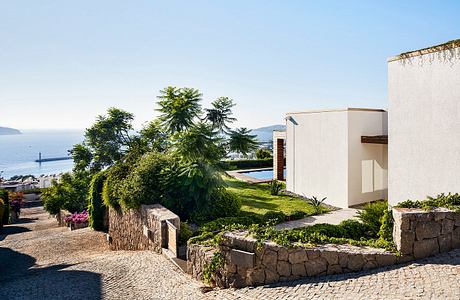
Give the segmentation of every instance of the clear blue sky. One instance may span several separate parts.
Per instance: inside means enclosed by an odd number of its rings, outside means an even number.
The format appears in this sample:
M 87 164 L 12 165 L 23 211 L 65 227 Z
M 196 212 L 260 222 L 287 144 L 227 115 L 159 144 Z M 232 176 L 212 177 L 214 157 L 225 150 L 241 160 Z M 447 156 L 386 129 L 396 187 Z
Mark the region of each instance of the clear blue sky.
M 137 127 L 155 116 L 154 105 L 158 90 L 168 85 L 196 87 L 204 94 L 204 105 L 219 96 L 230 96 L 237 102 L 236 116 L 239 120 L 237 125 L 252 128 L 283 122 L 284 112 L 331 107 L 387 107 L 386 77 L 387 73 L 386 58 L 395 54 L 436 44 L 460 37 L 460 1 L 243 1 L 43 1 L 0 0 L 0 125 L 21 128 L 84 128 L 91 124 L 96 116 L 112 105 L 135 113 Z

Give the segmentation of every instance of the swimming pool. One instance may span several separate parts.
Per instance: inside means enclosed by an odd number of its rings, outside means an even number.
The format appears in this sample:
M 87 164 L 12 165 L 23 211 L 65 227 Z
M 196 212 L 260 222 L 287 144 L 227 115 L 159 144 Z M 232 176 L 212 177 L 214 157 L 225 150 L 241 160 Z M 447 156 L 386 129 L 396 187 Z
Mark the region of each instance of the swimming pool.
M 240 173 L 257 179 L 264 180 L 268 180 L 273 179 L 273 169 L 266 169 L 268 170 L 252 171 L 244 172 L 240 172 Z M 284 178 L 286 175 L 286 171 L 284 168 Z

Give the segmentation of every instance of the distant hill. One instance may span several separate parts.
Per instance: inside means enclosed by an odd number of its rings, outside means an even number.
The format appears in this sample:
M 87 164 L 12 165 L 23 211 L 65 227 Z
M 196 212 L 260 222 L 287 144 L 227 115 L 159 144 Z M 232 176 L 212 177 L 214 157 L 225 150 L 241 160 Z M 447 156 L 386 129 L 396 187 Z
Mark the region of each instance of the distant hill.
M 11 128 L 5 127 L 0 127 L 0 135 L 12 135 L 21 134 L 21 132 L 19 130 Z
M 268 142 L 272 140 L 273 133 L 271 133 L 275 130 L 285 130 L 285 125 L 270 125 L 272 126 L 268 126 L 255 129 L 252 130 L 251 133 L 252 134 L 256 135 L 259 142 Z

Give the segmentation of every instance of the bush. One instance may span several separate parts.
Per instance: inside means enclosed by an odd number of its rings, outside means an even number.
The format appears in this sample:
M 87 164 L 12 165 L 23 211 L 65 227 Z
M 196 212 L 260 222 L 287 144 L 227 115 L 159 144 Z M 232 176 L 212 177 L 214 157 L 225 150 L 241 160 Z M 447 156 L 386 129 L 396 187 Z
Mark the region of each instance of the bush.
M 277 180 L 272 180 L 270 183 L 270 191 L 271 195 L 278 195 L 281 190 L 284 186 L 282 182 L 280 182 Z
M 3 226 L 3 218 L 4 208 L 4 204 L 3 199 L 0 198 L 0 231 Z
M 122 163 L 117 163 L 109 168 L 106 172 L 106 179 L 103 184 L 102 197 L 104 203 L 107 207 L 111 207 L 117 209 L 120 207 L 120 202 L 122 187 L 124 180 L 129 174 L 129 167 Z
M 233 193 L 224 189 L 215 190 L 211 196 L 210 202 L 208 207 L 210 208 L 209 215 L 208 219 L 212 219 L 226 217 L 230 217 L 235 216 L 239 214 L 242 203 L 240 198 L 239 198 Z
M 4 204 L 3 214 L 1 216 L 0 214 L 0 218 L 2 219 L 2 224 L 6 225 L 7 224 L 9 223 L 9 196 L 8 191 L 4 189 L 0 189 L 0 199 L 2 199 Z
M 304 217 L 308 214 L 302 211 L 297 211 L 299 210 L 295 211 L 287 215 L 287 219 L 290 220 L 296 220 L 304 218 Z
M 255 224 L 261 223 L 265 220 L 257 217 L 235 216 L 237 217 L 229 217 L 219 218 L 215 220 L 205 223 L 199 230 L 200 233 L 207 232 L 214 232 L 222 230 L 228 226 L 237 225 L 245 226 L 246 227 Z
M 266 149 L 258 149 L 256 152 L 256 158 L 259 159 L 272 159 L 272 152 Z
M 102 197 L 102 192 L 105 179 L 106 181 L 106 177 L 105 170 L 94 175 L 92 178 L 89 189 L 88 202 L 89 226 L 94 229 L 100 231 L 104 230 L 104 217 L 106 213 L 106 207 L 103 202 Z
M 279 211 L 269 211 L 264 214 L 264 219 L 267 221 L 275 222 L 276 223 L 280 223 L 286 221 L 287 217 L 286 216 L 283 212 Z
M 179 237 L 179 244 L 182 245 L 186 245 L 188 240 L 193 236 L 193 233 L 188 224 L 184 222 L 181 222 L 180 224 Z
M 378 201 L 376 202 L 370 203 L 365 206 L 363 210 L 358 213 L 358 216 L 361 221 L 369 227 L 370 234 L 374 237 L 377 237 L 381 226 L 381 220 L 385 213 L 388 209 L 388 201 Z
M 436 196 L 435 198 L 431 197 L 427 197 L 427 199 L 422 201 L 418 200 L 417 201 L 407 200 L 400 203 L 394 207 L 405 208 L 419 208 L 427 210 L 430 210 L 437 207 L 445 207 L 454 210 L 460 210 L 460 194 L 456 193 L 454 194 L 450 193 L 446 194 L 443 193 Z
M 227 170 L 247 169 L 252 168 L 260 168 L 273 167 L 273 161 L 272 157 L 267 159 L 245 160 L 227 160 L 219 162 L 219 165 L 222 169 Z
M 393 242 L 393 228 L 394 222 L 391 210 L 387 209 L 382 217 L 380 221 L 381 225 L 380 229 L 378 233 L 379 237 L 384 240 L 389 242 Z

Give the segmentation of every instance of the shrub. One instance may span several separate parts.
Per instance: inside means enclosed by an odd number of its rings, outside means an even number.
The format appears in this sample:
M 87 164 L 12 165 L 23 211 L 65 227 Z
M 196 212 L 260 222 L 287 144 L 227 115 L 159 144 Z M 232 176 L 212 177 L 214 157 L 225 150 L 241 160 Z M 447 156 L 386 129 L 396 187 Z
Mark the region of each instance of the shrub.
M 242 203 L 240 198 L 239 198 L 233 193 L 224 189 L 218 189 L 213 192 L 209 205 L 210 209 L 210 218 L 215 219 L 213 218 L 218 218 L 235 216 L 239 214 Z
M 200 233 L 207 232 L 214 232 L 222 230 L 228 226 L 239 225 L 246 227 L 253 224 L 260 223 L 264 222 L 261 218 L 255 217 L 238 216 L 234 217 L 229 217 L 219 218 L 209 222 L 205 223 L 199 230 Z
M 193 236 L 193 233 L 188 224 L 184 222 L 181 222 L 180 224 L 179 237 L 179 244 L 182 245 L 186 245 L 188 240 Z
M 387 209 L 382 217 L 380 221 L 381 225 L 378 234 L 380 238 L 384 240 L 389 242 L 393 242 L 393 235 L 392 237 L 394 221 L 393 218 L 391 211 Z
M 256 152 L 256 158 L 259 159 L 272 159 L 272 152 L 266 149 L 258 149 Z
M 4 203 L 3 199 L 0 198 L 0 230 L 3 226 L 3 219 L 4 207 Z
M 280 223 L 286 221 L 287 218 L 285 214 L 281 211 L 269 211 L 264 214 L 264 219 L 267 221 L 275 222 L 276 223 Z
M 129 172 L 129 167 L 122 163 L 117 163 L 109 168 L 106 172 L 106 179 L 104 182 L 102 192 L 102 198 L 104 203 L 107 207 L 111 207 L 117 209 L 120 207 L 120 203 L 121 191 L 124 179 L 128 176 Z
M 280 182 L 277 180 L 272 180 L 270 183 L 270 191 L 271 195 L 278 195 L 280 191 L 283 187 L 284 186 L 282 182 Z
M 363 238 L 368 238 L 369 236 L 369 226 L 356 220 L 350 219 L 349 220 L 345 220 L 340 223 L 339 226 L 344 229 L 343 230 L 343 235 L 341 236 L 335 236 L 337 237 L 348 238 L 356 240 L 359 240 Z
M 358 213 L 358 216 L 361 221 L 369 227 L 370 234 L 374 237 L 377 237 L 381 226 L 381 220 L 384 214 L 388 209 L 388 205 L 387 201 L 378 201 L 376 202 L 370 203 L 365 206 L 363 210 Z
M 222 169 L 227 170 L 247 169 L 250 168 L 259 168 L 272 167 L 273 165 L 273 161 L 272 157 L 267 159 L 245 160 L 227 160 L 219 162 L 219 165 Z
M 106 211 L 106 207 L 103 202 L 102 197 L 102 193 L 104 182 L 106 179 L 106 175 L 104 171 L 98 173 L 93 176 L 89 187 L 88 204 L 89 224 L 91 228 L 100 231 L 104 230 L 104 218 Z
M 427 199 L 422 201 L 418 200 L 417 201 L 407 200 L 400 203 L 394 207 L 405 208 L 419 208 L 427 210 L 430 210 L 437 207 L 445 207 L 454 210 L 460 210 L 460 194 L 456 193 L 454 194 L 450 193 L 446 194 L 443 193 L 438 195 L 434 198 L 428 196 Z
M 312 205 L 316 213 L 318 213 L 318 214 L 323 212 L 323 210 L 322 206 L 323 202 L 328 198 L 326 197 L 322 198 L 324 199 L 319 200 L 316 196 L 312 196 L 311 198 L 307 198 L 308 200 Z
M 287 219 L 290 220 L 296 220 L 301 219 L 307 215 L 308 214 L 302 211 L 295 211 L 287 215 Z
M 4 208 L 3 213 L 0 217 L 2 220 L 2 224 L 8 224 L 9 222 L 9 195 L 7 190 L 1 189 L 0 190 L 0 199 L 2 199 L 4 204 Z

